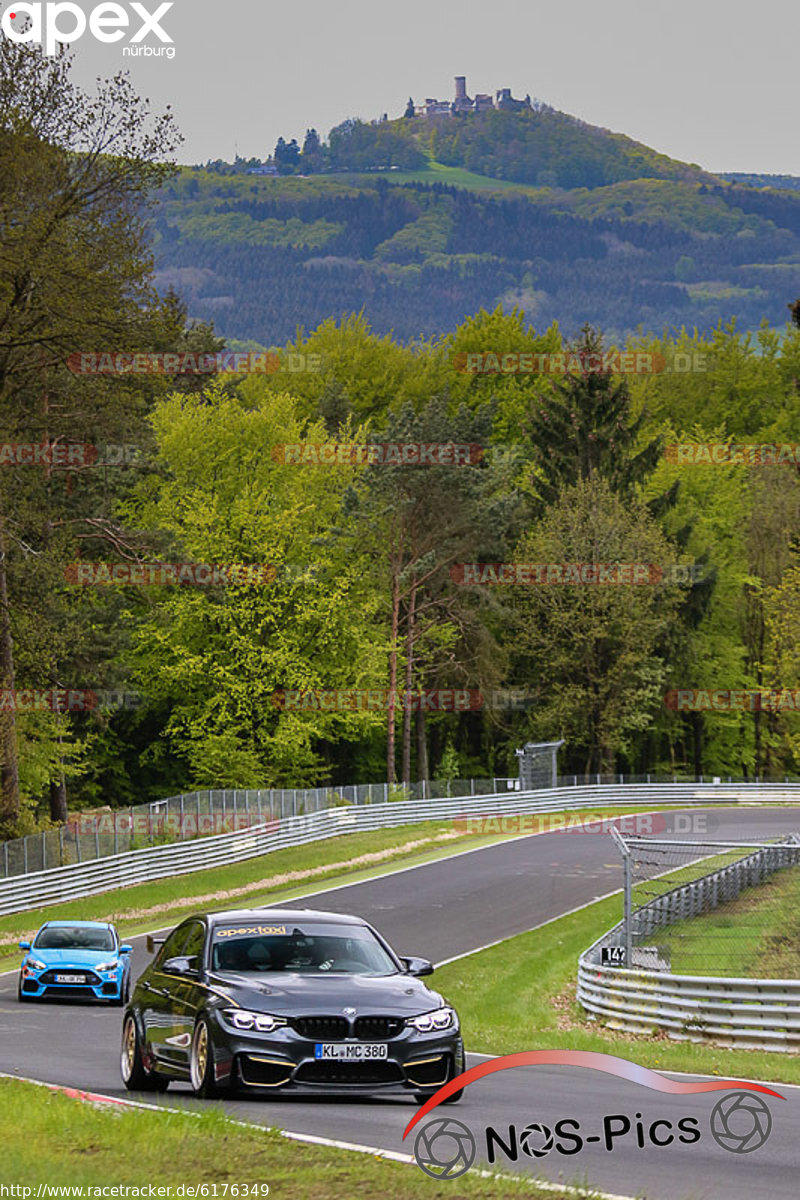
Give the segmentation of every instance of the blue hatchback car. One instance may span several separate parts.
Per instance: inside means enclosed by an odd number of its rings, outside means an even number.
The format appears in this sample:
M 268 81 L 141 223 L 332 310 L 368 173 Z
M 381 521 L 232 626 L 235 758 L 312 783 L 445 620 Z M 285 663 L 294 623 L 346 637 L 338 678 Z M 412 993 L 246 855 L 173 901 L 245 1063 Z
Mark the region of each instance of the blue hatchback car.
M 21 967 L 18 989 L 18 1000 L 25 1001 L 52 997 L 95 999 L 121 1006 L 127 1002 L 131 988 L 130 945 L 121 944 L 116 928 L 111 924 L 100 921 L 47 921 L 39 930 L 33 942 L 21 941 L 18 946 L 27 952 Z

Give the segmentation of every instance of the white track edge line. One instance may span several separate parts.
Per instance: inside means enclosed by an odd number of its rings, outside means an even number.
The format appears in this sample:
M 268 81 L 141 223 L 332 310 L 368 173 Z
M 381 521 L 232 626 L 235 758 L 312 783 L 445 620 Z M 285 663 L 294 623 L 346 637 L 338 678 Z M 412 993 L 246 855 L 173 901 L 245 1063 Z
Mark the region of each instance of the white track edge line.
M 239 1120 L 226 1115 L 225 1120 L 234 1125 L 261 1133 L 270 1130 L 289 1140 L 365 1154 L 409 1165 L 417 1163 L 412 1155 L 377 1147 L 326 1138 L 321 1136 L 284 1130 Z M 5 1078 L 64 1093 L 78 1092 L 77 1100 L 88 1103 L 102 1103 L 157 1112 L 201 1117 L 201 1113 L 194 1110 L 107 1096 L 101 1093 L 87 1092 L 83 1089 L 51 1084 L 31 1078 L 0 1072 L 0 1078 Z M 579 1199 L 586 1196 L 586 1189 L 525 1176 L 516 1176 L 480 1169 L 473 1173 L 476 1177 L 508 1181 L 523 1186 L 529 1186 L 533 1183 L 542 1190 L 562 1193 L 567 1192 Z M 591 1188 L 593 1200 L 637 1200 L 637 1198 L 603 1191 Z

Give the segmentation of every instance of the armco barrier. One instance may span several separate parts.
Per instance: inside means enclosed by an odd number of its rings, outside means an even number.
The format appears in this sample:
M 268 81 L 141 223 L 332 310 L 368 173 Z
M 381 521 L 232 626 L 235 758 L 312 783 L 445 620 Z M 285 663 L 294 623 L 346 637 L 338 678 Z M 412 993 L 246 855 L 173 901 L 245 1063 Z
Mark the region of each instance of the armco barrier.
M 106 891 L 252 858 L 274 851 L 336 836 L 434 820 L 550 812 L 582 808 L 664 805 L 728 805 L 742 802 L 768 804 L 800 802 L 800 784 L 640 784 L 564 787 L 528 792 L 505 792 L 487 796 L 471 796 L 336 807 L 298 817 L 290 817 L 241 831 L 123 853 L 0 881 L 0 914 L 19 912 Z
M 800 1047 L 800 980 L 759 979 L 672 974 L 669 970 L 647 970 L 603 966 L 602 948 L 625 943 L 625 927 L 622 921 L 590 946 L 579 958 L 577 999 L 586 1010 L 612 1028 L 645 1035 L 664 1030 L 675 1040 L 710 1041 L 729 1047 L 796 1052 Z M 640 942 L 664 927 L 734 900 L 744 888 L 763 882 L 772 872 L 800 864 L 800 841 L 793 835 L 778 844 L 766 845 L 736 861 L 675 888 L 638 909 L 633 918 L 635 939 Z

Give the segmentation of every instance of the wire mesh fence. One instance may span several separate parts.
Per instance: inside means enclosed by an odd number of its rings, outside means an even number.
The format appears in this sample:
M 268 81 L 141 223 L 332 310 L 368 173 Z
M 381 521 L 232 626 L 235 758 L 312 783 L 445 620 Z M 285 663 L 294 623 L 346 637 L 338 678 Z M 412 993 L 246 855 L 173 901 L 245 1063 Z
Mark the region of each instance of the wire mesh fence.
M 255 827 L 340 806 L 384 803 L 388 801 L 419 800 L 490 795 L 522 789 L 627 784 L 686 783 L 736 783 L 749 781 L 668 774 L 625 775 L 589 773 L 536 780 L 531 786 L 526 779 L 503 777 L 419 781 L 408 785 L 380 783 L 301 789 L 255 789 L 199 790 L 128 808 L 104 808 L 74 813 L 66 824 L 21 838 L 0 843 L 0 878 L 19 876 L 55 867 L 85 862 L 132 850 Z M 552 765 L 552 752 L 548 749 L 545 760 Z
M 306 789 L 240 789 L 196 791 L 137 806 L 113 809 L 109 807 L 76 813 L 64 825 L 0 844 L 0 879 L 107 857 L 130 850 L 252 828 L 275 825 L 284 818 L 308 815 L 325 809 L 415 799 L 436 799 L 469 795 L 490 795 L 516 781 L 504 778 L 425 781 L 409 786 L 380 783 Z
M 631 967 L 687 975 L 774 979 L 800 978 L 800 834 L 773 841 L 736 842 L 690 841 L 625 836 L 613 834 L 622 852 L 624 868 L 624 962 Z

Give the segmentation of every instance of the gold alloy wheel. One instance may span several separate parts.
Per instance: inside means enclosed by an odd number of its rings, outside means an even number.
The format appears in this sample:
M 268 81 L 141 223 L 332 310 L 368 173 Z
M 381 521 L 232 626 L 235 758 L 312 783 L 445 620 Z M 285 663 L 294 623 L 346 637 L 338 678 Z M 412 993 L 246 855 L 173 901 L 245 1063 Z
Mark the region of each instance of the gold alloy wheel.
M 208 1033 L 206 1023 L 201 1021 L 195 1033 L 191 1063 L 192 1086 L 198 1091 L 202 1086 L 205 1078 L 208 1059 Z
M 133 1018 L 129 1016 L 126 1020 L 123 1035 L 123 1041 L 121 1059 L 121 1069 L 124 1081 L 130 1079 L 133 1073 L 135 1060 L 136 1044 L 136 1032 Z

